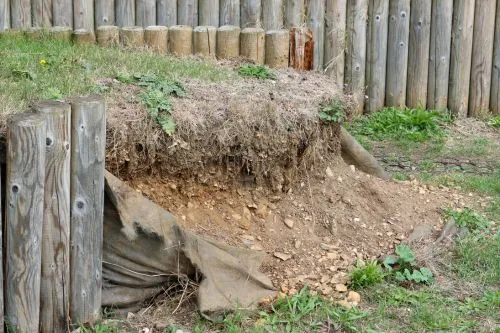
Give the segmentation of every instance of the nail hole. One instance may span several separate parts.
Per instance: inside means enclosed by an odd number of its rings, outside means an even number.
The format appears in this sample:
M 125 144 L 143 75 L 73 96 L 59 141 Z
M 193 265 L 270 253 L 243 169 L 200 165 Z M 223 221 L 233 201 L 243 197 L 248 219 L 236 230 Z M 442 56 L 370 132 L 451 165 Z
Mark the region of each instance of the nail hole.
M 401 17 L 405 18 L 406 16 L 406 12 L 401 12 Z
M 404 42 L 400 42 L 399 46 L 400 44 L 400 47 L 403 47 L 405 45 Z
M 67 150 L 71 149 L 70 148 L 70 147 L 69 143 L 66 143 L 65 148 Z
M 376 15 L 375 18 L 377 21 L 380 20 L 380 15 Z
M 47 137 L 46 140 L 46 144 L 47 146 L 51 146 L 53 142 L 51 138 Z
M 13 185 L 12 188 L 13 193 L 18 193 L 19 189 L 20 188 L 16 185 Z
M 78 201 L 77 203 L 77 207 L 78 209 L 82 209 L 84 207 L 84 203 L 82 201 Z

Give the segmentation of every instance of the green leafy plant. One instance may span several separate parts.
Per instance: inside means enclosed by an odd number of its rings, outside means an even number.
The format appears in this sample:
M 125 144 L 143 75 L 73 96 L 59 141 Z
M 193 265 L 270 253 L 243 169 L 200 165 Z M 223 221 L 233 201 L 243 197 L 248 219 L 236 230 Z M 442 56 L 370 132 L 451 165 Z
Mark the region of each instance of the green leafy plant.
M 46 94 L 47 98 L 53 100 L 63 100 L 64 98 L 63 94 L 61 92 L 58 88 L 53 88 L 51 87 L 47 89 Z
M 431 283 L 433 279 L 433 274 L 428 268 L 424 267 L 419 268 L 415 266 L 415 256 L 411 248 L 405 244 L 397 246 L 395 252 L 397 256 L 387 256 L 383 262 L 383 266 L 391 273 L 394 274 L 396 281 L 401 282 L 410 281 L 408 282 L 423 283 Z
M 498 115 L 497 115 L 488 120 L 488 125 L 489 125 L 496 128 L 500 128 L 500 116 Z
M 271 72 L 269 68 L 264 66 L 260 65 L 242 64 L 244 65 L 241 65 L 238 71 L 240 75 L 248 77 L 252 77 L 260 79 L 275 79 L 275 75 Z
M 147 106 L 148 113 L 152 118 L 156 120 L 163 130 L 167 135 L 171 135 L 175 132 L 176 126 L 171 114 L 172 108 L 172 104 L 169 99 L 169 95 L 162 91 L 158 89 L 149 89 L 142 93 L 141 94 L 141 102 Z
M 345 108 L 345 104 L 340 100 L 332 100 L 321 104 L 319 108 L 319 118 L 325 122 L 329 123 L 332 122 L 337 122 L 337 123 L 341 122 L 346 119 Z
M 358 289 L 374 285 L 383 281 L 384 277 L 384 273 L 382 268 L 376 260 L 368 263 L 364 263 L 363 261 L 358 261 L 356 267 L 351 271 L 350 276 L 351 281 L 350 286 L 354 289 Z
M 476 212 L 472 209 L 466 207 L 461 210 L 454 210 L 448 208 L 444 209 L 445 216 L 453 219 L 458 227 L 462 228 L 466 228 L 472 231 L 483 230 L 489 227 L 491 223 L 485 216 Z
M 427 283 L 431 282 L 433 278 L 433 274 L 432 273 L 428 268 L 424 267 L 423 267 L 419 269 L 415 269 L 411 271 L 408 269 L 404 269 L 403 273 L 402 271 L 397 271 L 395 275 L 395 279 L 400 282 L 408 281 L 418 283 Z

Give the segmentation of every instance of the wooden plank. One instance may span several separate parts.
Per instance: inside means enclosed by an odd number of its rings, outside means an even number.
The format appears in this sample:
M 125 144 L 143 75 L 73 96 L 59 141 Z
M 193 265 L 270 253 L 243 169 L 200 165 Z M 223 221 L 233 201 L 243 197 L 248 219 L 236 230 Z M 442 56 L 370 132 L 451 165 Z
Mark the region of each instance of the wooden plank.
M 5 30 L 10 28 L 10 0 L 0 0 L 0 31 Z
M 74 29 L 85 29 L 93 31 L 94 29 L 94 0 L 73 0 L 73 11 Z
M 179 0 L 177 6 L 177 25 L 184 25 L 194 27 L 198 25 L 198 0 Z
M 367 64 L 366 75 L 367 95 L 368 99 L 365 106 L 365 112 L 371 112 L 377 111 L 383 108 L 385 99 L 386 68 L 387 60 L 387 47 L 388 29 L 389 7 L 389 0 L 370 0 L 369 5 L 368 24 L 367 47 Z
M 449 91 L 448 96 L 448 109 L 457 117 L 467 117 L 470 80 L 473 32 L 474 12 L 474 1 L 470 0 L 454 0 L 452 31 L 451 58 L 450 63 Z
M 100 318 L 101 312 L 103 217 L 104 195 L 104 176 L 106 113 L 104 101 L 101 97 L 89 97 L 87 98 L 78 98 L 72 102 L 72 119 L 71 136 L 72 140 L 71 159 L 71 188 L 70 192 L 71 214 L 70 297 L 70 312 L 71 320 L 76 323 L 94 323 Z
M 265 30 L 271 30 L 282 29 L 284 25 L 284 12 L 283 14 L 284 5 L 283 0 L 266 0 L 262 2 L 263 7 L 262 12 L 263 22 L 263 26 Z
M 341 93 L 343 87 L 344 79 L 345 53 L 346 42 L 345 44 L 346 33 L 347 0 L 326 0 L 325 27 L 325 45 L 324 66 L 327 73 L 332 79 L 334 83 Z
M 41 263 L 41 253 L 44 201 L 45 159 L 45 149 L 46 137 L 45 120 L 43 116 L 30 113 L 24 113 L 13 117 L 9 120 L 7 138 L 8 145 L 7 149 L 6 198 L 6 262 L 5 311 L 7 327 L 9 332 L 26 333 L 38 332 L 39 327 Z
M 40 318 L 40 332 L 50 333 L 67 331 L 69 327 L 69 256 L 70 218 L 70 146 L 71 142 L 70 131 L 71 106 L 67 103 L 57 102 L 42 102 L 35 107 L 36 112 L 44 116 L 46 121 L 45 177 L 44 208 L 42 247 L 42 258 Z
M 157 0 L 157 24 L 169 27 L 177 25 L 177 0 Z
M 11 27 L 14 29 L 26 29 L 32 26 L 31 7 L 31 0 L 16 0 L 10 2 L 11 18 Z
M 310 1 L 308 8 L 308 16 L 307 14 L 308 26 L 312 31 L 314 42 L 314 61 L 313 65 L 315 70 L 322 70 L 323 68 L 324 53 L 325 25 L 325 21 L 324 17 L 325 13 L 325 5 L 324 1 Z
M 136 0 L 136 25 L 144 27 L 152 26 L 156 25 L 156 0 Z
M 261 0 L 241 0 L 241 7 L 240 11 L 241 19 L 240 17 L 241 23 L 241 28 L 252 28 L 261 26 Z M 266 2 L 271 0 L 263 0 Z
M 220 26 L 229 25 L 240 26 L 240 0 L 220 0 L 220 17 L 219 22 Z
M 386 82 L 386 98 L 385 102 L 386 106 L 392 106 L 401 107 L 405 106 L 406 102 L 407 73 L 408 65 L 408 50 L 409 38 L 410 16 L 410 0 L 390 0 L 389 15 L 388 46 L 387 53 Z
M 32 6 L 32 23 L 33 27 L 52 27 L 52 0 L 32 0 L 31 4 Z
M 443 110 L 447 109 L 448 95 L 451 43 L 452 16 L 453 12 L 453 0 L 432 0 L 432 7 L 431 34 L 429 65 L 427 107 L 430 109 L 439 110 Z
M 115 0 L 115 13 L 116 25 L 120 27 L 130 27 L 135 25 L 135 4 L 134 0 Z
M 496 0 L 482 0 L 475 3 L 475 12 L 472 57 L 470 85 L 469 107 L 468 112 L 468 116 L 478 117 L 486 115 L 489 111 L 493 52 L 493 45 L 495 29 L 495 16 Z
M 95 0 L 95 23 L 96 27 L 103 26 L 115 25 L 115 0 Z
M 353 103 L 353 114 L 361 114 L 363 111 L 365 95 L 365 80 L 366 58 L 366 40 L 367 26 L 368 4 L 368 0 L 352 0 L 348 2 L 346 31 L 347 37 L 345 76 L 345 88 L 347 93 L 352 95 Z
M 495 26 L 496 28 L 495 35 L 494 50 L 493 63 L 492 74 L 491 95 L 490 108 L 493 114 L 500 115 L 500 1 L 497 0 L 496 15 L 496 22 Z
M 52 13 L 53 11 L 53 26 L 65 26 L 73 28 L 73 4 L 72 0 L 53 0 L 52 4 L 53 6 Z
M 305 0 L 287 0 L 285 8 L 285 22 L 286 28 L 298 27 L 302 25 L 306 20 L 305 9 Z
M 198 6 L 199 14 L 199 20 L 198 24 L 201 26 L 206 26 L 219 27 L 219 11 L 220 13 L 219 4 L 219 0 L 199 0 Z
M 431 14 L 432 4 L 430 0 L 411 1 L 410 28 L 407 87 L 407 99 L 406 104 L 412 108 L 426 107 L 427 97 L 428 74 L 430 39 L 430 30 Z

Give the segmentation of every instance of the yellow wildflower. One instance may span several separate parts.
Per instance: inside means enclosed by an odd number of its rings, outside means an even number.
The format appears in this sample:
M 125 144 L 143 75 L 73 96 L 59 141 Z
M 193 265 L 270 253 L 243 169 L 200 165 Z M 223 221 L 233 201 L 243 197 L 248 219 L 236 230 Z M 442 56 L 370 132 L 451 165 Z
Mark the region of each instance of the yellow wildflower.
M 44 59 L 42 59 L 39 61 L 40 65 L 46 65 L 47 63 L 48 62 Z

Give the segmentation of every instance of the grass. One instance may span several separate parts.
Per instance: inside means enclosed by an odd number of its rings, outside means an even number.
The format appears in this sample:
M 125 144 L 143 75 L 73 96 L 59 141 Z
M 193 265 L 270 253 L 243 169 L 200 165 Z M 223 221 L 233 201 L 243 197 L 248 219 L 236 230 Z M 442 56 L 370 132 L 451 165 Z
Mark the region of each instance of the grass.
M 423 173 L 419 176 L 422 180 L 431 184 L 442 185 L 449 187 L 460 187 L 461 190 L 465 192 L 474 192 L 479 194 L 498 197 L 500 194 L 500 170 L 498 170 L 492 174 L 476 175 L 478 174 L 468 174 L 456 172 L 451 172 L 439 174 Z
M 350 276 L 351 282 L 349 286 L 356 290 L 364 288 L 370 286 L 375 285 L 383 281 L 384 277 L 384 273 L 381 267 L 376 260 L 368 263 L 358 262 L 357 266 L 351 271 Z
M 260 65 L 244 64 L 242 65 L 241 65 L 238 72 L 241 76 L 250 77 L 266 80 L 264 79 L 275 79 L 275 75 L 274 74 L 268 67 Z

